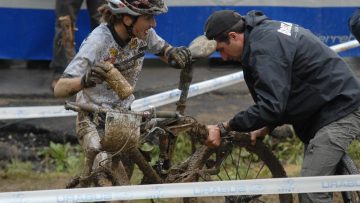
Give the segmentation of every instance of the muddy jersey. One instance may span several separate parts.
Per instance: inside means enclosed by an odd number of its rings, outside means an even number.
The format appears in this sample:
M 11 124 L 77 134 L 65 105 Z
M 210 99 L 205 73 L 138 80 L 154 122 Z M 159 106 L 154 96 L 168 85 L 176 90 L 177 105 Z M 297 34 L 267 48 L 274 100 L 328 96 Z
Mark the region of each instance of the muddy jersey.
M 134 37 L 129 43 L 119 43 L 119 39 L 114 38 L 112 33 L 113 29 L 105 24 L 100 24 L 83 42 L 79 51 L 64 72 L 64 75 L 72 77 L 79 77 L 85 74 L 88 69 L 92 67 L 95 63 L 110 62 L 115 66 L 133 87 L 135 87 L 140 72 L 142 68 L 145 51 L 155 54 L 160 52 L 166 43 L 163 39 L 156 34 L 155 30 L 150 29 L 146 40 L 142 40 Z M 129 108 L 131 104 L 135 99 L 133 94 L 123 100 L 121 100 L 105 81 L 101 84 L 98 84 L 94 87 L 84 89 L 77 94 L 77 102 L 86 103 L 92 103 L 99 106 L 115 108 L 118 107 L 125 108 Z

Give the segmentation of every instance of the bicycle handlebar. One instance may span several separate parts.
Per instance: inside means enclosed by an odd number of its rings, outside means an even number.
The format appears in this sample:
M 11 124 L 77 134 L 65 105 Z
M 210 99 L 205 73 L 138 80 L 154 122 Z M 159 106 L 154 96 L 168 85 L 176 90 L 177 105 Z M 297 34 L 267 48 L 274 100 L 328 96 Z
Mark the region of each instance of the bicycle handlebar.
M 123 109 L 112 109 L 104 107 L 96 106 L 96 105 L 80 103 L 74 102 L 66 101 L 64 106 L 66 110 L 72 110 L 77 112 L 86 111 L 84 112 L 95 113 L 104 113 L 111 112 L 128 114 L 132 114 L 139 115 L 144 118 L 178 118 L 182 116 L 177 112 L 169 111 L 157 111 L 153 110 L 149 111 L 134 111 Z

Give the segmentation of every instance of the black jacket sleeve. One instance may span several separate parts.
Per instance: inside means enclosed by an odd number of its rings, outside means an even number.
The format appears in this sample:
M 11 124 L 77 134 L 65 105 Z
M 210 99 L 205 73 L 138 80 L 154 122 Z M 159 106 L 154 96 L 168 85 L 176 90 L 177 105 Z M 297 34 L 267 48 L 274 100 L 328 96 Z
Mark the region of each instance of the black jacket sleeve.
M 274 31 L 260 37 L 260 39 L 253 40 L 250 45 L 251 50 L 248 67 L 244 67 L 244 72 L 248 69 L 250 69 L 251 85 L 248 85 L 249 89 L 252 87 L 256 97 L 254 105 L 250 106 L 247 110 L 237 113 L 229 122 L 231 129 L 238 131 L 252 131 L 265 126 L 272 128 L 280 124 L 284 112 L 285 112 L 287 101 L 289 96 L 291 80 L 291 58 L 293 54 L 292 49 L 293 43 L 290 36 Z

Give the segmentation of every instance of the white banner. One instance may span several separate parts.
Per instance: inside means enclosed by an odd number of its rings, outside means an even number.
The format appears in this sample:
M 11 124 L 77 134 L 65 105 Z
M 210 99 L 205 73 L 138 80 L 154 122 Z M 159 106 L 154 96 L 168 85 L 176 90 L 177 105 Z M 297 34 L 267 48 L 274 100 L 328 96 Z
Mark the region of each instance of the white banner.
M 185 183 L 162 184 L 148 185 L 119 186 L 107 187 L 85 188 L 33 191 L 11 192 L 0 193 L 0 203 L 61 203 L 84 202 L 114 201 L 119 200 L 159 199 L 164 198 L 198 197 L 221 196 L 248 195 L 255 195 L 299 193 L 320 192 L 349 191 L 360 191 L 360 175 L 342 175 L 340 176 L 327 176 L 307 177 L 285 178 L 260 179 L 248 180 L 224 181 Z

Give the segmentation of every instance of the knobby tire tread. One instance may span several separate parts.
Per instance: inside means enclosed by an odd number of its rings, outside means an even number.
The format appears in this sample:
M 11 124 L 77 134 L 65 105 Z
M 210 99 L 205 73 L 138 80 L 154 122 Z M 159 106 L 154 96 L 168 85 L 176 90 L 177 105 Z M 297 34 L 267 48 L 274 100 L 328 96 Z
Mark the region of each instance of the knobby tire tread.
M 359 174 L 359 171 L 356 166 L 354 162 L 350 157 L 349 155 L 345 154 L 342 158 L 340 162 L 340 169 L 341 175 L 352 175 Z M 360 191 L 348 192 L 341 192 L 344 203 L 354 203 L 359 201 L 360 199 Z M 351 193 L 357 195 L 357 199 L 352 199 L 354 198 L 351 194 Z

